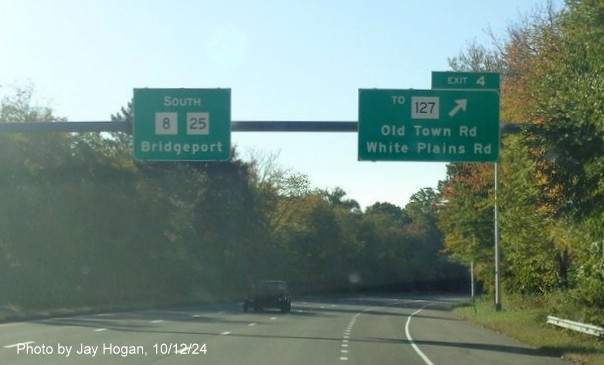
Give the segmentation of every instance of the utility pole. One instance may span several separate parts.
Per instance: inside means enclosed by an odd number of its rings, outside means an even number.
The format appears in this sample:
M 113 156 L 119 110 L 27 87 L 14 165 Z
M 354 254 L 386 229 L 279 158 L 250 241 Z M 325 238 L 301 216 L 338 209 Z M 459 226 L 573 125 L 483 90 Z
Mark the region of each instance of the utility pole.
M 494 172 L 494 245 L 495 267 L 495 311 L 502 311 L 501 299 L 500 276 L 500 256 L 499 243 L 498 220 L 498 199 L 499 171 L 499 164 L 495 162 L 494 167 L 495 171 Z

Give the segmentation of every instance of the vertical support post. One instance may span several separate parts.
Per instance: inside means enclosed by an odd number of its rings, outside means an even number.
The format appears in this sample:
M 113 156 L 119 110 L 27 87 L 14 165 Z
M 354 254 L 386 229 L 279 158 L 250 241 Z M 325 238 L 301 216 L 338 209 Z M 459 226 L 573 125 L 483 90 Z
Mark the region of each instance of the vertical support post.
M 494 172 L 494 246 L 495 268 L 495 311 L 502 311 L 501 299 L 500 276 L 500 255 L 499 244 L 498 209 L 498 199 L 499 171 L 499 164 L 495 162 L 494 167 L 495 171 Z
M 604 265 L 604 239 L 602 239 L 601 246 L 601 254 L 602 256 L 601 261 Z M 601 275 L 604 280 L 604 268 L 602 268 Z
M 470 270 L 471 288 L 471 298 L 473 304 L 475 300 L 475 287 L 474 268 L 474 260 L 472 260 L 470 264 Z

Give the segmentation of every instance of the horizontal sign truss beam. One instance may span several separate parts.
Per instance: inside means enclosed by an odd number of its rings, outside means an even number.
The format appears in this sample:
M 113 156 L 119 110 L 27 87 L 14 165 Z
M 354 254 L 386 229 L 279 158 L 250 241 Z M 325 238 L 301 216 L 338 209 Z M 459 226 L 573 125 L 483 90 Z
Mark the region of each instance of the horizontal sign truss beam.
M 12 132 L 16 133 L 37 132 L 72 132 L 76 133 L 93 132 L 122 132 L 131 133 L 132 128 L 130 123 L 122 122 L 113 122 L 92 121 L 88 122 L 12 122 L 0 123 L 0 132 Z
M 358 132 L 358 122 L 336 121 L 232 121 L 232 131 L 243 132 Z
M 358 122 L 354 121 L 232 121 L 231 128 L 232 132 L 358 132 Z M 24 133 L 33 132 L 70 132 L 75 133 L 98 132 L 122 132 L 132 134 L 132 124 L 125 122 L 89 121 L 91 122 L 8 122 L 0 123 L 0 132 Z M 512 134 L 519 133 L 525 130 L 531 131 L 539 129 L 533 125 L 510 123 L 502 123 L 500 127 L 502 134 Z

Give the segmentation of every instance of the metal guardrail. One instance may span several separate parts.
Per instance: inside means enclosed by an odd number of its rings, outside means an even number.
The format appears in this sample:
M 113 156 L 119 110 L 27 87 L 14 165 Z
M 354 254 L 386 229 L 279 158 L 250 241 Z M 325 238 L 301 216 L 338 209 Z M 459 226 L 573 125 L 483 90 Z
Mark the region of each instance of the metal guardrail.
M 604 338 L 604 328 L 593 325 L 586 324 L 569 320 L 559 318 L 552 316 L 548 316 L 547 323 L 579 332 L 599 337 L 600 338 Z

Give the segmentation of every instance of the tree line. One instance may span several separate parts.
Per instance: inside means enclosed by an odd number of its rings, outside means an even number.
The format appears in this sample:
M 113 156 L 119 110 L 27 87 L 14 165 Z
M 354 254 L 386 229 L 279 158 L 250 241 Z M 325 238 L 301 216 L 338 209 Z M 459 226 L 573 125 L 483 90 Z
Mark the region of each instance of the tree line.
M 523 19 L 509 27 L 504 38 L 495 39 L 491 45 L 472 43 L 459 56 L 449 60 L 452 69 L 460 71 L 495 71 L 501 73 L 501 120 L 521 125 L 515 133 L 503 134 L 500 167 L 500 187 L 497 198 L 500 214 L 503 283 L 506 293 L 544 299 L 551 307 L 552 314 L 560 313 L 568 318 L 600 324 L 604 324 L 604 147 L 604 2 L 596 0 L 568 0 L 562 9 L 554 9 L 551 3 L 528 14 Z M 494 165 L 450 164 L 441 192 L 445 204 L 439 214 L 439 225 L 445 236 L 445 252 L 463 264 L 476 263 L 478 277 L 492 290 L 493 250 Z
M 159 305 L 241 299 L 247 286 L 258 279 L 277 278 L 289 280 L 295 295 L 311 293 L 337 293 L 363 290 L 452 291 L 467 287 L 467 269 L 441 254 L 443 237 L 437 227 L 437 210 L 440 194 L 434 189 L 421 189 L 404 208 L 388 203 L 377 203 L 364 210 L 341 189 L 314 189 L 305 175 L 280 166 L 274 153 L 259 153 L 245 161 L 235 148 L 231 160 L 224 162 L 137 162 L 132 157 L 131 136 L 121 133 L 1 133 L 0 136 L 0 261 L 0 305 L 18 308 L 107 307 L 141 305 Z M 59 121 L 50 109 L 32 105 L 32 88 L 24 88 L 1 100 L 0 122 Z M 112 122 L 123 123 L 131 120 L 131 104 L 112 116 Z

